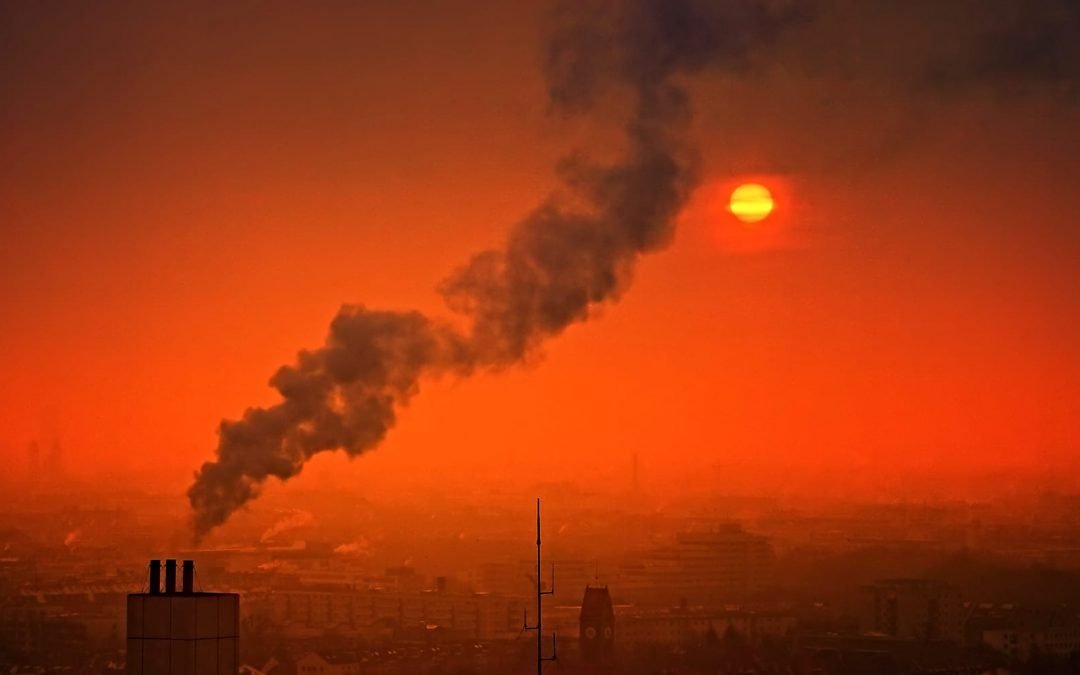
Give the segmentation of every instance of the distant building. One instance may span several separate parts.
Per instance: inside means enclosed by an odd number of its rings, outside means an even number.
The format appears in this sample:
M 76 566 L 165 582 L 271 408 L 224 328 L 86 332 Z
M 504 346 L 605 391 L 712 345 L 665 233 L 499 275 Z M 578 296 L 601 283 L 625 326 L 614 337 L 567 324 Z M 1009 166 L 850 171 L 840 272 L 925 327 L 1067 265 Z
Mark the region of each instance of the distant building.
M 727 603 L 751 596 L 767 588 L 772 582 L 774 555 L 768 538 L 747 532 L 735 524 L 721 524 L 709 531 L 680 533 L 672 545 L 643 552 L 633 564 L 622 565 L 618 573 L 619 600 L 668 606 L 681 599 L 692 600 L 695 604 L 716 605 Z
M 1080 622 L 1074 621 L 1063 623 L 1049 623 L 1040 626 L 1034 625 L 993 629 L 983 631 L 982 640 L 988 646 L 1014 660 L 1023 662 L 1027 661 L 1037 654 L 1056 657 L 1066 657 L 1080 651 Z
M 14 602 L 0 607 L 0 653 L 9 652 L 25 654 L 32 657 L 53 653 L 79 653 L 85 651 L 91 643 L 86 625 L 79 617 L 59 615 L 53 612 L 56 608 L 43 607 L 25 598 L 20 598 Z
M 284 634 L 294 637 L 317 635 L 327 630 L 350 632 L 376 641 L 388 638 L 391 633 L 417 626 L 431 625 L 440 628 L 441 633 L 456 639 L 488 640 L 513 637 L 520 632 L 522 598 L 507 598 L 484 593 L 457 593 L 430 591 L 403 592 L 399 591 L 291 589 L 274 591 L 262 597 L 271 618 L 283 628 Z
M 749 644 L 756 645 L 767 639 L 780 639 L 789 636 L 797 624 L 793 614 L 780 611 L 728 610 L 692 610 L 639 612 L 631 611 L 619 616 L 620 644 L 631 649 L 650 646 L 673 647 L 700 644 L 710 638 L 721 638 L 730 632 L 734 632 Z
M 176 584 L 176 560 L 167 560 L 165 566 L 165 587 L 163 593 L 160 583 L 160 563 L 155 560 L 150 563 L 149 592 L 129 594 L 127 602 L 127 675 L 236 675 L 239 665 L 239 598 L 238 594 L 198 592 L 194 591 L 194 566 L 192 561 L 183 561 L 183 584 L 178 592 Z
M 858 673 L 928 675 L 985 675 L 989 673 L 1010 673 L 1015 671 L 1000 669 L 1000 658 L 987 650 L 966 648 L 956 643 L 940 641 L 928 642 L 898 639 L 886 636 L 831 635 L 805 636 L 799 640 L 800 659 L 809 673 Z
M 593 663 L 606 661 L 614 652 L 615 618 L 611 596 L 606 586 L 586 586 L 582 603 L 579 622 L 580 628 L 579 633 L 580 649 L 583 660 Z
M 924 579 L 892 579 L 875 582 L 867 588 L 867 602 L 863 625 L 864 631 L 906 640 L 935 641 L 960 641 L 963 636 L 963 612 L 959 592 L 953 587 L 943 582 Z

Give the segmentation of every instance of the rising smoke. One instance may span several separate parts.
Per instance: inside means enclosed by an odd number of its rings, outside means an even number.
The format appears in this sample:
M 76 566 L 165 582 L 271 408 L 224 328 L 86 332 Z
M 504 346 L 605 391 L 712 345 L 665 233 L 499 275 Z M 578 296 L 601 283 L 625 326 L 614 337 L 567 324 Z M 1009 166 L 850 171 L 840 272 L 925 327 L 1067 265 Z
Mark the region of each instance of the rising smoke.
M 559 163 L 563 187 L 512 228 L 504 248 L 479 253 L 446 280 L 441 289 L 450 308 L 464 319 L 464 328 L 414 312 L 383 311 L 345 305 L 331 323 L 325 346 L 300 352 L 295 364 L 281 367 L 269 382 L 283 397 L 272 407 L 248 409 L 239 421 L 222 421 L 216 461 L 204 463 L 189 491 L 196 536 L 201 537 L 257 495 L 266 478 L 290 479 L 318 452 L 341 449 L 354 456 L 378 446 L 426 377 L 445 375 L 465 376 L 479 369 L 498 369 L 520 362 L 546 340 L 588 317 L 600 305 L 617 299 L 627 287 L 638 255 L 662 249 L 673 237 L 675 220 L 696 182 L 696 157 L 683 136 L 689 119 L 688 93 L 677 79 L 710 66 L 749 68 L 753 51 L 798 17 L 792 7 L 767 0 L 630 0 L 622 3 L 569 1 L 556 7 L 546 61 L 551 107 L 557 114 L 583 114 L 608 90 L 629 89 L 634 101 L 625 125 L 626 139 L 623 160 L 609 165 L 594 165 L 575 155 Z
M 315 519 L 313 514 L 307 511 L 298 509 L 294 509 L 287 512 L 270 526 L 260 537 L 260 542 L 265 543 L 273 540 L 282 534 L 296 529 L 304 527 L 314 522 Z

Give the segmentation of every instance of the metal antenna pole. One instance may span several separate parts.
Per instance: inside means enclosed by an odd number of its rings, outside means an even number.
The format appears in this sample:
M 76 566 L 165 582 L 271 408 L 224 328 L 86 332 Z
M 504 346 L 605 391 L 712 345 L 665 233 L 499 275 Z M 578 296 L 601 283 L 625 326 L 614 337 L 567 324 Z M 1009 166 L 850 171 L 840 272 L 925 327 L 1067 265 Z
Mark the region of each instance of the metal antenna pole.
M 536 609 L 537 621 L 534 626 L 528 626 L 526 610 L 523 630 L 535 630 L 537 634 L 536 645 L 537 675 L 542 675 L 543 662 L 557 660 L 557 634 L 553 631 L 553 646 L 551 656 L 544 656 L 542 645 L 542 598 L 546 595 L 554 595 L 554 564 L 552 562 L 551 589 L 547 591 L 542 591 L 541 572 L 542 568 L 541 557 L 541 522 L 540 499 L 537 497 L 536 528 Z

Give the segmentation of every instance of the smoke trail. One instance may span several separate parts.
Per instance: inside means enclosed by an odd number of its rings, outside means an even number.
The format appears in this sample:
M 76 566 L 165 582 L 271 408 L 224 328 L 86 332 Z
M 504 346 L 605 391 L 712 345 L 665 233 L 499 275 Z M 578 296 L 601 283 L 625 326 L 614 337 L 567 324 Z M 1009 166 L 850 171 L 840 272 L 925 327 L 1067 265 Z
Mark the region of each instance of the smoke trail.
M 265 543 L 273 539 L 282 533 L 306 526 L 315 521 L 314 515 L 307 511 L 295 509 L 288 512 L 263 533 L 260 538 L 260 543 Z
M 373 554 L 373 547 L 370 541 L 361 536 L 360 538 L 351 542 L 341 544 L 336 547 L 332 553 L 343 556 L 366 557 L 370 558 Z
M 332 322 L 325 346 L 299 354 L 296 364 L 281 367 L 269 382 L 283 397 L 276 406 L 248 409 L 239 421 L 222 421 L 216 461 L 204 463 L 188 492 L 197 536 L 202 536 L 255 496 L 267 478 L 290 479 L 317 452 L 341 449 L 354 456 L 378 445 L 395 422 L 397 412 L 418 392 L 421 378 L 512 366 L 571 324 L 586 320 L 597 305 L 617 299 L 627 287 L 638 256 L 664 247 L 673 237 L 675 219 L 696 182 L 695 159 L 681 135 L 689 119 L 688 94 L 674 79 L 712 65 L 747 68 L 751 51 L 797 17 L 765 0 L 632 0 L 621 4 L 570 2 L 557 6 L 546 65 L 552 109 L 563 114 L 583 114 L 608 88 L 628 88 L 633 95 L 623 161 L 600 167 L 573 155 L 559 164 L 563 187 L 512 228 L 505 247 L 480 253 L 446 280 L 441 288 L 450 308 L 466 318 L 464 331 L 414 312 L 377 311 L 360 306 L 344 306 Z

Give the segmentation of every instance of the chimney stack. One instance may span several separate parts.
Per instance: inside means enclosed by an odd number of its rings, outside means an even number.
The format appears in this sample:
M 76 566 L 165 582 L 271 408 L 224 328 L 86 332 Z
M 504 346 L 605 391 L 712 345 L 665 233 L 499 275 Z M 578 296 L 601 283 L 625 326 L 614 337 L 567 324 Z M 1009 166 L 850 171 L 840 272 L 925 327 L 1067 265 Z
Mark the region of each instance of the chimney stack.
M 149 594 L 156 595 L 161 593 L 161 561 L 158 559 L 152 559 L 149 563 Z
M 182 592 L 185 594 L 190 594 L 194 592 L 194 560 L 184 560 L 182 563 Z
M 175 559 L 168 559 L 165 563 L 165 594 L 176 594 L 176 584 L 177 562 Z

